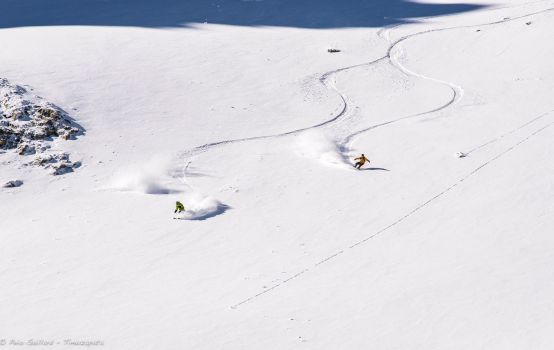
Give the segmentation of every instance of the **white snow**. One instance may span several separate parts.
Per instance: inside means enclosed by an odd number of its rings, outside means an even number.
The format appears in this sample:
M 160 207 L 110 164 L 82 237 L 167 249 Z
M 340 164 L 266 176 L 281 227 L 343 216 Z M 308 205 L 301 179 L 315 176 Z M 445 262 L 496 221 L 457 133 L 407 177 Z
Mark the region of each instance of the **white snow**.
M 19 179 L 20 187 L 0 188 L 0 340 L 9 348 L 37 348 L 52 340 L 51 348 L 72 348 L 90 341 L 89 348 L 119 349 L 551 349 L 554 345 L 554 160 L 554 64 L 554 1 L 477 0 L 466 6 L 450 0 L 403 1 L 397 0 L 297 2 L 274 0 L 201 2 L 169 0 L 146 2 L 84 0 L 80 7 L 67 0 L 49 1 L 7 2 L 0 11 L 0 77 L 25 88 L 69 113 L 85 134 L 63 142 L 63 150 L 83 164 L 73 172 L 54 178 L 39 168 L 22 166 L 33 158 L 10 150 L 0 152 L 0 184 Z M 359 171 L 352 168 L 353 158 L 363 153 L 372 161 Z M 176 200 L 188 208 L 184 214 L 174 214 Z M 342 52 L 329 55 L 327 48 L 339 48 Z
M 172 160 L 166 156 L 158 155 L 140 164 L 133 164 L 125 168 L 117 170 L 114 175 L 107 188 L 123 191 L 131 191 L 148 194 L 163 194 L 178 193 L 179 189 L 171 189 Z
M 344 146 L 339 145 L 339 143 L 328 136 L 315 130 L 309 130 L 299 135 L 294 146 L 298 154 L 309 159 L 316 160 L 325 165 L 329 165 L 346 169 L 353 168 L 346 153 L 348 153 Z

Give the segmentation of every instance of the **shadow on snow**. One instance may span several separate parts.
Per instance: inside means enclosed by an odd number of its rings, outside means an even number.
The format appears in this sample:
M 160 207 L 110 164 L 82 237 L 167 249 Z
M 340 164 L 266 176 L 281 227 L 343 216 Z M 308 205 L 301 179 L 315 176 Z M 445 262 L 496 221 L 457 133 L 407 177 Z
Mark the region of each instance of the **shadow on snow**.
M 389 25 L 415 22 L 417 18 L 446 15 L 475 10 L 486 6 L 466 3 L 433 4 L 416 2 L 408 0 L 220 0 L 216 1 L 196 0 L 50 0 L 3 0 L 0 12 L 0 28 L 7 28 L 33 26 L 82 25 L 99 26 L 124 26 L 158 28 L 165 27 L 188 27 L 198 23 L 206 23 L 245 26 L 278 26 L 308 28 L 379 27 Z
M 230 206 L 223 204 L 219 203 L 214 209 L 215 210 L 205 211 L 201 211 L 197 213 L 193 212 L 192 214 L 185 212 L 185 216 L 177 219 L 181 220 L 198 221 L 203 221 L 212 218 L 216 216 L 221 215 L 231 208 Z
M 363 168 L 359 170 L 366 171 L 390 171 L 389 169 L 383 168 L 373 167 L 369 167 L 371 168 Z

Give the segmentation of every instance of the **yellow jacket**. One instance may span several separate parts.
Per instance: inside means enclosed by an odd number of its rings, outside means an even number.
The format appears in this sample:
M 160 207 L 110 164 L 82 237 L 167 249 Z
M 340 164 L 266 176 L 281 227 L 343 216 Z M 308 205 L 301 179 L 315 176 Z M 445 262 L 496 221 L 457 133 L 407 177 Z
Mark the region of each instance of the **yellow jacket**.
M 356 158 L 353 160 L 358 160 L 361 165 L 364 165 L 367 160 L 369 163 L 369 158 L 368 160 L 365 156 L 361 156 Z

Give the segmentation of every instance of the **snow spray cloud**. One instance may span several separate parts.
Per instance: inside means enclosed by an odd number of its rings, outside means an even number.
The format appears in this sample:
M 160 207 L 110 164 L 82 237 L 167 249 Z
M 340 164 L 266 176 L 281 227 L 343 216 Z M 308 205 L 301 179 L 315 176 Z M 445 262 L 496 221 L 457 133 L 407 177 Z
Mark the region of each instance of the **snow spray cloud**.
M 183 202 L 186 210 L 179 218 L 185 220 L 204 220 L 221 214 L 230 208 L 215 199 L 211 197 L 205 197 L 198 193 L 187 193 L 185 198 Z
M 116 172 L 110 187 L 118 190 L 138 192 L 148 194 L 170 194 L 178 191 L 170 189 L 167 184 L 171 179 L 170 175 L 172 171 L 172 161 L 170 157 L 155 156 L 147 162 L 143 164 L 136 164 Z
M 323 133 L 314 130 L 310 130 L 299 135 L 294 146 L 297 153 L 304 157 L 316 160 L 326 165 L 344 168 L 348 167 L 348 159 L 345 150 L 334 140 Z

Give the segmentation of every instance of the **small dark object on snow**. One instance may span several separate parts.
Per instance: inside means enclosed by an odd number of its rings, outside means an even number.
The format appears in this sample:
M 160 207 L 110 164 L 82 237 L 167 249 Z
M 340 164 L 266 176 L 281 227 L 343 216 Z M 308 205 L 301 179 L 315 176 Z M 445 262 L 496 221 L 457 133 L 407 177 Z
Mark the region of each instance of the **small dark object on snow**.
M 177 201 L 176 202 L 176 208 L 174 212 L 175 213 L 181 213 L 182 211 L 186 211 L 185 207 L 184 206 L 181 202 Z
M 337 53 L 342 51 L 338 49 L 329 48 L 331 49 L 326 50 L 330 53 Z
M 456 155 L 458 158 L 464 158 L 468 156 L 468 154 L 463 152 L 457 152 Z
M 530 25 L 533 23 L 530 21 L 525 23 L 527 24 L 525 25 Z
M 477 28 L 476 32 L 480 32 L 482 30 L 478 29 Z
M 82 165 L 81 162 L 77 161 L 77 162 L 64 161 L 51 166 L 53 170 L 52 175 L 58 176 L 56 175 L 62 175 L 70 173 L 74 171 L 74 169 L 78 168 Z
M 2 186 L 5 188 L 12 188 L 21 186 L 24 183 L 20 180 L 11 180 L 13 181 L 9 181 Z

